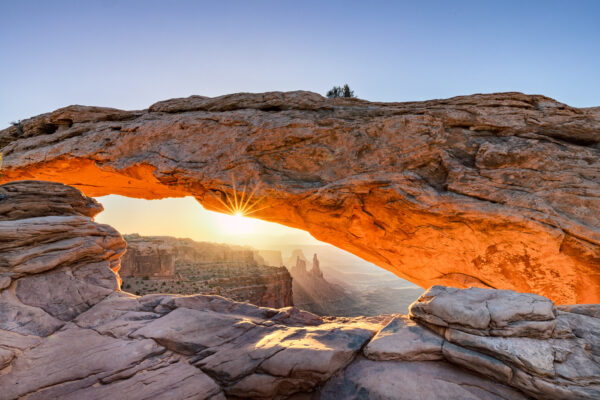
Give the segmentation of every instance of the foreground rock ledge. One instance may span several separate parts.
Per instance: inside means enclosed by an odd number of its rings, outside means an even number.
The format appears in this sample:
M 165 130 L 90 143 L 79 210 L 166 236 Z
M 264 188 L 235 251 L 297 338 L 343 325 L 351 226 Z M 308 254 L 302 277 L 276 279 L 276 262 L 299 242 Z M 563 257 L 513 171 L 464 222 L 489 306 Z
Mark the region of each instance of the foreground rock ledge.
M 560 304 L 600 302 L 600 108 L 577 109 L 540 95 L 505 93 L 457 97 L 449 99 L 407 103 L 373 103 L 356 99 L 328 99 L 311 92 L 275 92 L 258 94 L 243 93 L 213 98 L 197 96 L 164 101 L 138 112 L 96 107 L 72 106 L 35 117 L 0 132 L 0 144 L 4 157 L 3 180 L 36 179 L 56 181 L 76 186 L 89 196 L 116 194 L 144 198 L 194 195 L 206 208 L 224 211 L 218 197 L 232 196 L 233 186 L 256 188 L 255 199 L 264 196 L 254 216 L 309 231 L 315 237 L 353 253 L 426 288 L 435 284 L 463 287 L 475 286 L 538 293 Z
M 410 318 L 400 315 L 351 318 L 318 317 L 291 307 L 281 309 L 263 308 L 217 296 L 150 295 L 138 297 L 118 290 L 118 268 L 126 244 L 113 228 L 93 222 L 92 218 L 102 207 L 75 189 L 60 184 L 26 181 L 0 185 L 0 372 L 0 399 L 99 399 L 112 398 L 145 399 L 305 398 L 320 399 L 458 399 L 591 399 L 600 397 L 600 369 L 597 361 L 600 354 L 600 305 L 557 307 L 548 299 L 535 295 L 475 288 L 466 290 L 435 286 L 411 306 Z

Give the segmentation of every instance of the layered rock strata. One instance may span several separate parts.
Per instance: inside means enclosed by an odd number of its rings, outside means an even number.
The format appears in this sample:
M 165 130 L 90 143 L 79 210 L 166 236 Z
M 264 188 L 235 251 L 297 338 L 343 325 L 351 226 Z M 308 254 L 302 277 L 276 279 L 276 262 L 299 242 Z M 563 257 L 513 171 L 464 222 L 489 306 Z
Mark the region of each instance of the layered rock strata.
M 556 308 L 549 299 L 537 295 L 476 288 L 463 290 L 439 286 L 433 286 L 410 307 L 410 318 L 423 325 L 433 332 L 418 337 L 404 329 L 398 329 L 398 324 L 384 328 L 366 348 L 366 353 L 378 359 L 393 359 L 396 353 L 403 355 L 414 353 L 421 359 L 442 359 L 520 390 L 535 398 L 544 399 L 591 399 L 600 398 L 600 320 L 597 313 L 598 305 L 563 307 Z M 399 351 L 389 353 L 391 342 L 397 346 L 399 341 L 403 343 Z M 407 350 L 408 343 L 418 343 Z M 394 335 L 399 335 L 395 342 Z
M 247 247 L 196 241 L 163 236 L 146 237 L 135 234 L 125 236 L 127 243 L 127 252 L 121 261 L 120 275 L 123 280 L 125 290 L 137 294 L 163 293 L 192 294 L 217 294 L 239 301 L 246 301 L 256 305 L 275 308 L 293 306 L 292 277 L 284 266 L 274 267 L 258 264 L 265 261 L 257 251 Z
M 0 186 L 0 286 L 1 291 L 0 329 L 5 329 L 25 335 L 36 334 L 48 335 L 119 288 L 114 270 L 118 271 L 120 258 L 125 250 L 125 242 L 119 233 L 109 226 L 94 223 L 92 217 L 102 210 L 102 206 L 92 199 L 84 196 L 77 189 L 56 183 L 21 181 Z
M 115 229 L 93 222 L 92 218 L 102 207 L 76 190 L 59 184 L 29 181 L 0 185 L 0 242 L 3 246 L 1 270 L 3 283 L 0 298 L 0 399 L 102 399 L 106 398 L 149 399 L 301 398 L 442 399 L 575 399 L 598 398 L 600 374 L 598 366 L 599 333 L 598 305 L 555 307 L 551 301 L 538 295 L 475 288 L 466 290 L 436 286 L 428 291 L 411 308 L 411 319 L 403 315 L 353 318 L 320 317 L 291 307 L 280 309 L 265 308 L 208 295 L 183 296 L 167 294 L 136 296 L 118 290 L 119 259 L 126 245 Z
M 175 274 L 175 267 L 176 255 L 173 247 L 166 244 L 159 240 L 155 240 L 148 238 L 145 240 L 129 240 L 126 254 L 122 257 L 121 262 L 120 276 L 123 278 L 130 277 L 173 278 Z
M 233 197 L 234 188 L 255 188 L 255 199 L 262 198 L 255 217 L 306 230 L 316 238 L 346 250 L 424 287 L 434 284 L 488 287 L 538 293 L 563 304 L 600 302 L 600 108 L 577 109 L 543 96 L 512 93 L 464 96 L 449 99 L 404 103 L 374 103 L 356 99 L 328 99 L 311 92 L 275 92 L 258 94 L 243 93 L 213 98 L 195 96 L 158 102 L 146 110 L 128 111 L 96 107 L 72 106 L 35 117 L 0 132 L 0 143 L 4 157 L 4 181 L 23 179 L 53 180 L 73 185 L 92 196 L 115 194 L 146 198 L 193 195 L 208 209 L 225 211 L 221 202 Z

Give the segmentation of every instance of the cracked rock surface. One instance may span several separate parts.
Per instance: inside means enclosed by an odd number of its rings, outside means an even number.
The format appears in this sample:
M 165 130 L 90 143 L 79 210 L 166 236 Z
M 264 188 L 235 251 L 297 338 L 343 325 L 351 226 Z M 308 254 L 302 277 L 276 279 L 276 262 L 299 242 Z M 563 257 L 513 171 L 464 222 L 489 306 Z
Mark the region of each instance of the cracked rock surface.
M 556 308 L 550 300 L 537 295 L 517 293 L 512 291 L 472 288 L 463 290 L 449 287 L 434 286 L 422 295 L 410 308 L 410 318 L 422 324 L 443 338 L 441 349 L 443 356 L 447 361 L 516 388 L 536 398 L 547 399 L 600 399 L 600 320 L 594 312 L 598 305 L 581 305 Z M 574 307 L 579 313 L 567 312 Z M 586 313 L 586 308 L 592 312 Z
M 600 107 L 577 109 L 540 95 L 496 93 L 410 103 L 377 103 L 356 99 L 326 99 L 314 92 L 241 93 L 213 98 L 199 96 L 163 101 L 136 112 L 97 107 L 70 106 L 23 121 L 21 125 L 0 131 L 0 146 L 4 157 L 3 182 L 32 178 L 72 184 L 90 196 L 117 194 L 142 198 L 157 198 L 192 195 L 208 209 L 224 211 L 220 201 L 232 196 L 234 188 L 255 189 L 255 199 L 262 198 L 255 217 L 306 230 L 316 238 L 342 248 L 426 288 L 436 284 L 465 288 L 474 286 L 540 294 L 560 304 L 600 303 Z
M 116 398 L 139 399 L 340 399 L 527 399 L 577 399 L 598 397 L 599 320 L 596 306 L 567 306 L 557 309 L 550 300 L 536 295 L 476 288 L 464 290 L 435 286 L 412 305 L 410 318 L 400 315 L 349 318 L 321 317 L 293 308 L 273 309 L 237 302 L 219 296 L 158 294 L 137 296 L 119 290 L 118 264 L 126 245 L 116 230 L 92 221 L 101 206 L 75 189 L 56 183 L 23 181 L 0 186 L 6 197 L 0 198 L 0 245 L 12 254 L 0 265 L 0 275 L 10 281 L 0 292 L 0 399 L 95 399 Z M 13 211 L 22 206 L 11 204 L 25 194 L 36 199 L 37 211 Z M 13 228 L 12 234 L 1 228 L 6 223 Z

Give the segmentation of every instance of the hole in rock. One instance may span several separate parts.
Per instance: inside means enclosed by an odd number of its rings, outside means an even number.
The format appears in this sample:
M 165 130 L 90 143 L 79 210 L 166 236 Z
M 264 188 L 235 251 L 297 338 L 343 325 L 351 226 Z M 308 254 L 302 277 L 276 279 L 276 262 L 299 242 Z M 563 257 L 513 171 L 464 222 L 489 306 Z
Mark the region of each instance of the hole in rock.
M 230 215 L 206 210 L 193 197 L 146 200 L 111 195 L 97 198 L 105 210 L 96 217 L 96 221 L 111 225 L 123 234 L 128 243 L 128 252 L 123 256 L 120 274 L 123 281 L 122 290 L 140 295 L 152 293 L 204 294 L 216 294 L 259 305 L 279 308 L 293 304 L 299 308 L 321 315 L 350 316 L 407 313 L 408 307 L 424 290 L 420 287 L 356 256 L 331 245 L 317 240 L 305 231 L 245 216 L 243 210 L 234 210 Z

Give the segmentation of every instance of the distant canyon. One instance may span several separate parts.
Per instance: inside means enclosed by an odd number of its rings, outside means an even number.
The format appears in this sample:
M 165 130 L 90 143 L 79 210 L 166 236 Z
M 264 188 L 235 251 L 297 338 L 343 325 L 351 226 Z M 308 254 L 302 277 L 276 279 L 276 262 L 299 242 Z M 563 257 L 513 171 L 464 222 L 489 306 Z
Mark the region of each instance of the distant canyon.
M 218 295 L 264 307 L 280 308 L 294 305 L 301 309 L 320 315 L 348 316 L 375 315 L 386 313 L 406 313 L 410 304 L 424 291 L 420 288 L 366 262 L 361 265 L 353 256 L 340 254 L 339 250 L 325 246 L 306 249 L 321 251 L 327 261 L 321 266 L 318 253 L 312 253 L 312 262 L 307 259 L 302 249 L 265 250 L 227 244 L 195 241 L 164 236 L 141 236 L 137 234 L 123 235 L 127 243 L 127 251 L 122 260 L 119 274 L 122 280 L 122 290 L 138 295 L 157 293 L 198 294 Z M 359 285 L 352 284 L 356 274 L 363 275 Z M 345 267 L 336 269 L 336 265 L 350 265 L 349 272 Z

